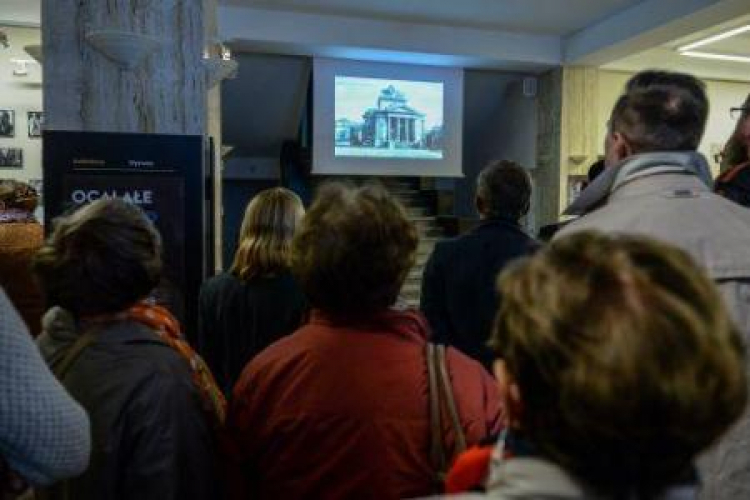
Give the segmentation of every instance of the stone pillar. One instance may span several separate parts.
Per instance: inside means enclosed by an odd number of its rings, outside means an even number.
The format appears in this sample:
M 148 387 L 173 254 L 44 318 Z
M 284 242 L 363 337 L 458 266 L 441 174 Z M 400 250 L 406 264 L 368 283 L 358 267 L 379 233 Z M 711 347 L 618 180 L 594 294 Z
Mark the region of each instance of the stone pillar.
M 213 188 L 214 212 L 214 269 L 217 273 L 224 268 L 222 260 L 223 254 L 223 207 L 222 186 L 223 168 L 221 112 L 221 83 L 207 90 L 207 134 L 213 138 L 215 147 L 214 155 Z M 218 36 L 218 0 L 203 0 L 205 40 L 215 40 Z
M 561 153 L 562 87 L 562 69 L 555 69 L 543 74 L 539 79 L 538 91 L 537 140 L 537 168 L 532 171 L 535 182 L 534 209 L 539 226 L 557 222 L 564 203 L 560 194 L 562 181 L 560 165 Z
M 201 61 L 204 45 L 204 0 L 42 0 L 42 25 L 44 60 L 44 106 L 47 126 L 52 129 L 87 131 L 205 134 L 207 127 L 205 71 Z M 131 70 L 125 70 L 96 50 L 86 40 L 87 34 L 100 29 L 140 33 L 159 39 L 159 47 L 139 66 Z

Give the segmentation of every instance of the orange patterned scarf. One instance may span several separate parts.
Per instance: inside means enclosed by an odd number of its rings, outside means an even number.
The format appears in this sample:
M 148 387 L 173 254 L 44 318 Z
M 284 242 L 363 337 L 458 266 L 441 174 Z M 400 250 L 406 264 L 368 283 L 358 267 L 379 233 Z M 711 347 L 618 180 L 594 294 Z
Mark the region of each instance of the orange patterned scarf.
M 128 310 L 126 314 L 131 320 L 144 324 L 155 331 L 161 340 L 177 351 L 188 363 L 192 374 L 193 381 L 199 390 L 206 404 L 206 409 L 214 415 L 218 425 L 222 425 L 225 419 L 226 407 L 225 397 L 218 387 L 214 378 L 209 368 L 201 357 L 194 351 L 181 334 L 179 321 L 167 310 L 163 307 L 145 302 L 140 302 Z

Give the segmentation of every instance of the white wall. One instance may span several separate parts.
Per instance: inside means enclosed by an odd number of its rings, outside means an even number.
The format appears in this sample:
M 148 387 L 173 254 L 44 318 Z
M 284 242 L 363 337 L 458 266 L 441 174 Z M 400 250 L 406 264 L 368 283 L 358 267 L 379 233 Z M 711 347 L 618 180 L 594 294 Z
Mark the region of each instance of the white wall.
M 10 47 L 6 49 L 0 47 L 0 109 L 15 111 L 15 138 L 0 137 L 0 148 L 23 148 L 24 164 L 23 169 L 13 169 L 0 167 L 0 178 L 23 180 L 42 178 L 42 142 L 40 138 L 28 138 L 27 111 L 42 111 L 41 66 L 35 62 L 28 65 L 29 74 L 23 77 L 13 75 L 14 65 L 11 58 L 33 60 L 22 48 L 27 45 L 40 44 L 40 29 L 9 27 L 3 29 L 8 35 Z
M 711 109 L 703 140 L 699 148 L 709 161 L 715 174 L 718 172 L 718 166 L 713 157 L 716 150 L 720 151 L 734 130 L 735 122 L 730 118 L 729 109 L 734 106 L 740 106 L 750 92 L 750 84 L 746 82 L 737 82 L 705 79 Z M 599 101 L 598 118 L 601 125 L 599 132 L 599 153 L 604 154 L 604 140 L 606 133 L 606 124 L 615 103 L 632 73 L 608 71 L 601 71 L 599 75 Z

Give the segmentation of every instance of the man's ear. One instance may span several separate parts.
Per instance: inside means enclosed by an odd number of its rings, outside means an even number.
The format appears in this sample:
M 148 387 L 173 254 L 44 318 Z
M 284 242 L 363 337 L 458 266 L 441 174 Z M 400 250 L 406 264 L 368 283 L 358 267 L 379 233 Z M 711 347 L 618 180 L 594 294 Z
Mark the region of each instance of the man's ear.
M 610 146 L 611 150 L 610 153 L 611 157 L 610 159 L 618 163 L 633 155 L 634 154 L 632 146 L 626 137 L 621 132 L 612 132 L 610 135 Z
M 493 371 L 498 385 L 501 401 L 504 411 L 504 424 L 510 428 L 519 428 L 522 411 L 522 397 L 519 387 L 511 373 L 508 371 L 506 363 L 501 359 L 496 359 L 493 364 Z

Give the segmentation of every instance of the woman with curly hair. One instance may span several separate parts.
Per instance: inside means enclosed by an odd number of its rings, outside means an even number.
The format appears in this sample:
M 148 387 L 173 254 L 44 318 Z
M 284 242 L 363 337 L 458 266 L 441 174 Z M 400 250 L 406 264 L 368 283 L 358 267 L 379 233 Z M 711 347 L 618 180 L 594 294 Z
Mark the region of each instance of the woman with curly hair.
M 92 454 L 88 470 L 81 475 L 44 489 L 42 498 L 54 500 L 145 499 L 183 499 L 206 500 L 218 498 L 215 428 L 223 421 L 224 405 L 223 398 L 205 365 L 181 337 L 179 324 L 168 311 L 150 302 L 147 298 L 160 281 L 162 266 L 160 237 L 151 222 L 139 208 L 123 201 L 101 199 L 58 220 L 49 239 L 36 255 L 33 264 L 50 309 L 43 318 L 43 332 L 37 340 L 43 357 L 65 387 L 89 414 L 92 428 Z
M 0 287 L 4 288 L 11 301 L 20 314 L 26 325 L 33 336 L 39 335 L 41 327 L 41 319 L 43 312 L 43 304 L 40 292 L 31 272 L 31 259 L 43 242 L 43 229 L 34 216 L 34 211 L 37 207 L 38 195 L 32 187 L 25 183 L 13 180 L 0 180 Z
M 418 312 L 397 305 L 398 294 L 413 262 L 418 242 L 417 231 L 407 218 L 404 208 L 380 186 L 354 188 L 332 183 L 320 190 L 292 244 L 292 267 L 312 307 L 310 323 L 268 347 L 248 364 L 234 390 L 228 418 L 228 446 L 234 498 L 273 499 L 391 499 L 412 498 L 435 491 L 436 462 L 429 451 L 437 444 L 450 457 L 463 439 L 471 445 L 500 429 L 500 409 L 495 385 L 481 365 L 452 348 L 447 349 L 445 366 L 455 397 L 455 426 L 431 427 L 431 372 L 425 355 L 429 335 L 426 321 Z

